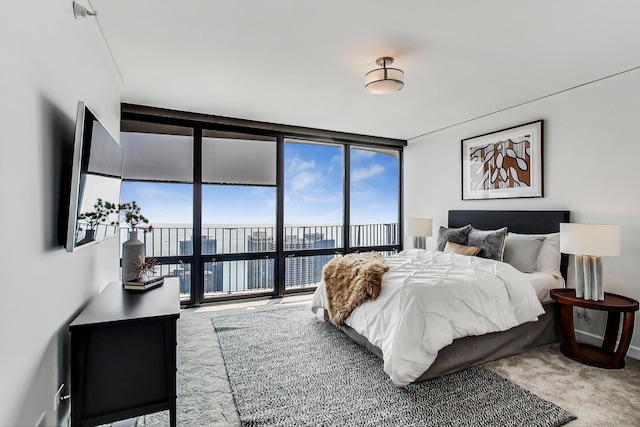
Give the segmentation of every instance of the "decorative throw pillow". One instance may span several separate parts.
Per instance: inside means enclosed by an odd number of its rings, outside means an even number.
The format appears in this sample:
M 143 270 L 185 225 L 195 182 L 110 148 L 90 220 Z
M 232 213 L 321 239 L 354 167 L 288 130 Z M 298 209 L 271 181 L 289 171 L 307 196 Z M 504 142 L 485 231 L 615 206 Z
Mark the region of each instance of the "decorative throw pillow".
M 481 248 L 481 252 L 477 256 L 502 262 L 507 231 L 506 227 L 502 228 L 497 230 L 480 230 L 473 228 L 469 231 L 467 243 L 468 246 L 475 246 Z
M 503 260 L 522 272 L 527 273 L 532 273 L 537 271 L 537 261 L 539 253 L 545 239 L 544 237 L 540 237 L 509 233 L 506 237 L 504 255 Z
M 467 239 L 469 232 L 471 229 L 471 225 L 469 225 L 459 228 L 448 228 L 440 226 L 436 242 L 435 251 L 444 251 L 447 242 L 450 241 L 454 243 L 465 245 L 467 244 Z
M 469 246 L 459 244 L 448 241 L 445 246 L 444 252 L 450 252 L 468 256 L 476 256 L 481 250 L 479 247 Z

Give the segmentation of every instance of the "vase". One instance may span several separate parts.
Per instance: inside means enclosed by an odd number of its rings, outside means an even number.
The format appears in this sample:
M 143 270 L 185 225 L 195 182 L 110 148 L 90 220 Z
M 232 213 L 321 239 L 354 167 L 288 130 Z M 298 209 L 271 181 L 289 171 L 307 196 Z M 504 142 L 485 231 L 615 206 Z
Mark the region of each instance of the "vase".
M 129 239 L 123 243 L 122 252 L 122 274 L 123 282 L 134 280 L 140 277 L 140 272 L 136 265 L 140 260 L 141 257 L 144 261 L 145 255 L 145 244 L 138 239 L 138 230 L 131 230 L 129 233 Z
M 85 231 L 85 236 L 80 240 L 76 243 L 77 246 L 89 243 L 95 240 L 96 232 L 96 230 L 91 229 L 89 229 Z

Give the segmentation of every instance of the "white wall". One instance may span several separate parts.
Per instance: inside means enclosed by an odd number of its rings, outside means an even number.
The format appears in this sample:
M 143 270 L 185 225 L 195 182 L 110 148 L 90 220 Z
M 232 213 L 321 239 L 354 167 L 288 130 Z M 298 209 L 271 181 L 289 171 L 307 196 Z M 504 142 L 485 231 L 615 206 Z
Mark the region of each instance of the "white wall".
M 47 426 L 63 422 L 69 407 L 67 403 L 57 412 L 53 411 L 54 395 L 59 384 L 68 384 L 68 324 L 87 301 L 110 281 L 118 279 L 118 241 L 114 238 L 73 253 L 68 253 L 57 243 L 58 197 L 67 188 L 60 188 L 60 165 L 69 160 L 77 102 L 85 100 L 115 136 L 119 133 L 120 83 L 93 19 L 74 20 L 71 0 L 35 1 L 0 1 L 0 50 L 2 56 L 0 72 L 0 183 L 2 190 L 0 217 L 2 245 L 0 259 L 2 267 L 0 309 L 0 379 L 0 426 L 34 426 L 44 411 Z
M 448 209 L 486 209 L 507 210 L 530 209 L 566 209 L 571 211 L 572 222 L 620 224 L 622 237 L 621 256 L 604 258 L 603 262 L 605 290 L 640 300 L 640 186 L 640 70 L 635 70 L 524 105 L 434 133 L 411 141 L 405 152 L 405 215 L 434 218 L 434 235 L 440 225 L 446 226 Z M 544 198 L 478 201 L 461 201 L 461 139 L 478 135 L 533 121 L 544 119 Z M 602 337 L 604 330 L 604 315 L 590 311 L 592 322 L 588 325 L 576 323 L 576 329 Z M 640 322 L 636 322 L 634 335 L 629 355 L 640 359 Z M 569 275 L 569 286 L 574 288 L 572 260 Z M 431 237 L 426 246 L 432 247 L 435 239 Z

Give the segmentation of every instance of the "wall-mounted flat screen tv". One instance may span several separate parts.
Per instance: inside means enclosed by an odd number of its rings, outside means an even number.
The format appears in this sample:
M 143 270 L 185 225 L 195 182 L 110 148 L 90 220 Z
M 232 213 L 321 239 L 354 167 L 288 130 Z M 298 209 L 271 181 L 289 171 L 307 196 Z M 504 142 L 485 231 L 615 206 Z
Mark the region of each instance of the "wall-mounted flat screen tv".
M 67 251 L 77 250 L 118 234 L 118 213 L 113 209 L 108 209 L 111 204 L 115 205 L 119 203 L 121 186 L 124 151 L 118 142 L 100 122 L 85 103 L 80 100 L 77 111 L 71 182 L 71 189 L 66 247 Z

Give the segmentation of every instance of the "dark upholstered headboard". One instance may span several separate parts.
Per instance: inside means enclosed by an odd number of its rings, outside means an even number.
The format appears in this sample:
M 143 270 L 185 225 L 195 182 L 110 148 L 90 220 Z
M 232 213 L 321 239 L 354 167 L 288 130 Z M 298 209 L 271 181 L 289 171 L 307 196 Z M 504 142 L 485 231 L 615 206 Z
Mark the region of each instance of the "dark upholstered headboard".
M 570 222 L 570 211 L 510 211 L 488 210 L 450 210 L 448 214 L 448 227 L 460 227 L 470 224 L 475 228 L 483 230 L 491 230 L 507 226 L 509 232 L 524 234 L 542 234 L 559 232 L 560 228 L 560 223 L 566 223 Z M 567 278 L 568 260 L 567 255 L 561 254 L 561 272 L 566 281 Z

